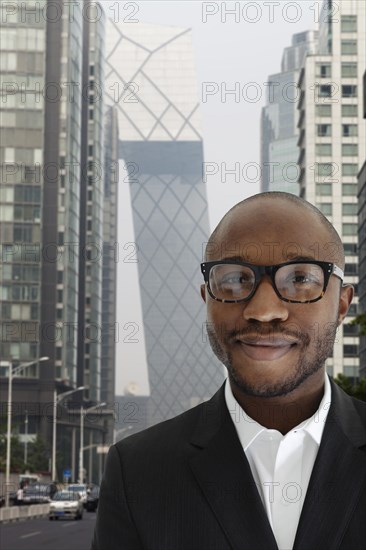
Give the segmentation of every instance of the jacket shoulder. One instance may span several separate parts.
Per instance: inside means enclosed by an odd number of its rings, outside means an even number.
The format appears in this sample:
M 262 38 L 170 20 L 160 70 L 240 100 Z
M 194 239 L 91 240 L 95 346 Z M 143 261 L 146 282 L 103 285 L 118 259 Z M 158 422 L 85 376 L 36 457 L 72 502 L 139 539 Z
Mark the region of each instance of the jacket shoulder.
M 212 398 L 173 418 L 162 422 L 123 439 L 114 445 L 120 456 L 132 453 L 140 453 L 148 450 L 150 458 L 154 450 L 160 454 L 162 452 L 173 452 L 176 450 L 188 445 L 197 426 L 202 424 L 208 426 L 213 424 L 217 426 L 224 417 L 225 411 L 224 391 L 222 386 Z

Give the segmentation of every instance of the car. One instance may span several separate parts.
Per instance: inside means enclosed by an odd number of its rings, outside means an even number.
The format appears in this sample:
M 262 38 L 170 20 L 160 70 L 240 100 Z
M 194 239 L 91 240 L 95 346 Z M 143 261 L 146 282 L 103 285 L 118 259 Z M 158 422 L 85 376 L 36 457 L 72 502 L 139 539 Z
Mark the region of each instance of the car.
M 50 502 L 51 498 L 51 484 L 43 483 L 35 483 L 25 487 L 23 493 L 23 504 L 41 504 L 45 503 Z
M 83 517 L 83 504 L 81 500 L 80 495 L 76 492 L 65 490 L 56 493 L 50 503 L 50 508 L 48 516 L 49 520 L 57 520 L 60 518 L 72 518 L 76 520 L 81 520 Z
M 87 498 L 86 502 L 85 507 L 88 512 L 96 511 L 98 505 L 99 499 L 99 486 L 95 485 L 93 485 L 87 492 Z
M 88 486 L 85 484 L 70 484 L 64 489 L 66 490 L 80 495 L 84 508 L 87 500 L 87 492 Z

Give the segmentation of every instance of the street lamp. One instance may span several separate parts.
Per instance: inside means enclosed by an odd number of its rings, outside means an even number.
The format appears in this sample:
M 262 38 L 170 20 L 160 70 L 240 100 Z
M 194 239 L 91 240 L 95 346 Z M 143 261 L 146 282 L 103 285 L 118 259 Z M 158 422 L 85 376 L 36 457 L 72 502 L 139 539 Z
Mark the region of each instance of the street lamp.
M 54 391 L 53 408 L 53 425 L 52 448 L 52 466 L 51 471 L 52 481 L 56 480 L 57 473 L 56 472 L 56 436 L 57 414 L 57 404 L 61 402 L 64 399 L 72 394 L 85 389 L 85 386 L 81 386 L 77 388 L 63 393 L 57 396 L 57 392 L 56 387 Z
M 86 409 L 81 405 L 80 412 L 80 439 L 79 462 L 79 483 L 83 483 L 83 474 L 84 466 L 83 462 L 84 440 L 84 418 L 86 413 L 96 409 L 104 407 L 107 403 L 103 402 L 103 403 L 92 406 Z
M 25 410 L 25 431 L 24 450 L 24 462 L 25 466 L 27 464 L 28 454 L 28 412 L 29 411 Z
M 14 377 L 18 375 L 22 370 L 40 362 L 49 360 L 49 357 L 41 357 L 41 358 L 28 362 L 20 364 L 13 371 L 13 367 L 12 363 L 9 363 L 8 390 L 8 407 L 7 414 L 8 412 L 7 425 L 7 444 L 6 467 L 6 499 L 5 506 L 8 507 L 9 505 L 9 497 L 10 475 L 11 446 L 11 427 L 12 405 L 12 381 Z

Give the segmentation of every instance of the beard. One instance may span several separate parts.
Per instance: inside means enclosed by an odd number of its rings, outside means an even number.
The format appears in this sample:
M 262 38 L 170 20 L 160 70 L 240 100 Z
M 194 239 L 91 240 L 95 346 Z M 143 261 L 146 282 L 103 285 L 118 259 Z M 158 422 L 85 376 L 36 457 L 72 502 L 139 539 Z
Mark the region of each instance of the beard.
M 268 398 L 288 395 L 297 388 L 309 377 L 323 368 L 327 358 L 331 356 L 337 331 L 337 322 L 330 323 L 316 339 L 312 340 L 306 334 L 285 330 L 274 322 L 265 334 L 282 334 L 290 337 L 296 337 L 300 351 L 299 358 L 291 372 L 279 382 L 261 382 L 260 386 L 247 381 L 245 375 L 245 366 L 241 365 L 237 367 L 233 362 L 232 353 L 228 351 L 242 331 L 236 330 L 228 332 L 224 340 L 226 344 L 226 349 L 222 346 L 216 332 L 211 323 L 206 324 L 207 332 L 212 350 L 219 360 L 224 364 L 227 369 L 230 382 L 242 393 L 249 396 Z M 251 334 L 263 334 L 260 323 L 254 323 L 248 327 Z

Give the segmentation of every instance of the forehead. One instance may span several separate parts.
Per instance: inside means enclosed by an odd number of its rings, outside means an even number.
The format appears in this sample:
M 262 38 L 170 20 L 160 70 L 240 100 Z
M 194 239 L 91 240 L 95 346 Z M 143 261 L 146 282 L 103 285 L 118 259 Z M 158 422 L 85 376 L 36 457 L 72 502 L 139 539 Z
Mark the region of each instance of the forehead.
M 331 237 L 327 229 L 314 212 L 305 207 L 289 202 L 279 201 L 259 200 L 244 204 L 234 210 L 224 221 L 216 237 L 207 249 L 208 260 L 222 259 L 232 257 L 239 257 L 246 261 L 265 265 L 283 262 L 294 259 L 309 259 L 336 262 L 339 255 L 339 246 Z

